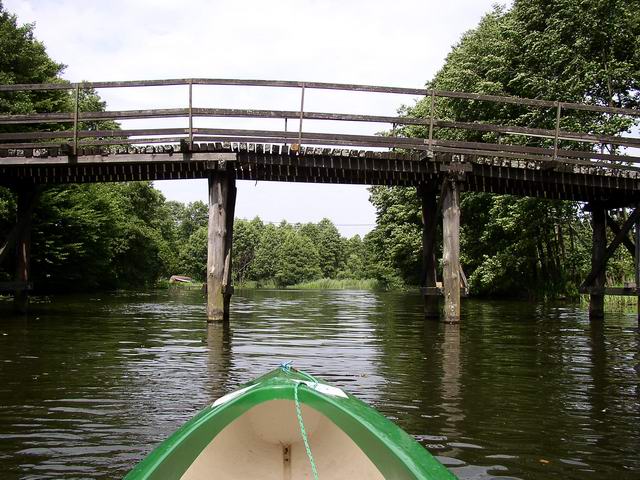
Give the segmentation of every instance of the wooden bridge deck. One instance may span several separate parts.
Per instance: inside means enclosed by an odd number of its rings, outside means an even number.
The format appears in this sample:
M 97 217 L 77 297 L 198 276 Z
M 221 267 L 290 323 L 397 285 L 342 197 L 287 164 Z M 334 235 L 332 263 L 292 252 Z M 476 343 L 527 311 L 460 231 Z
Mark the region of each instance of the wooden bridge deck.
M 30 157 L 16 156 L 0 158 L 0 183 L 9 186 L 27 179 L 37 184 L 47 184 L 207 178 L 211 171 L 220 168 L 220 162 L 235 173 L 236 179 L 272 181 L 411 186 L 441 184 L 443 177 L 454 171 L 465 175 L 460 189 L 470 191 L 533 196 L 543 198 L 605 202 L 614 206 L 640 202 L 640 173 L 634 170 L 616 169 L 569 164 L 550 165 L 546 162 L 470 154 L 435 153 L 427 156 L 424 152 L 402 153 L 337 148 L 303 147 L 295 151 L 288 145 L 214 142 L 195 144 L 190 148 L 186 145 L 148 146 L 144 148 L 122 147 L 115 152 L 99 151 L 97 147 L 81 148 L 78 156 L 62 155 L 55 149 L 36 150 Z

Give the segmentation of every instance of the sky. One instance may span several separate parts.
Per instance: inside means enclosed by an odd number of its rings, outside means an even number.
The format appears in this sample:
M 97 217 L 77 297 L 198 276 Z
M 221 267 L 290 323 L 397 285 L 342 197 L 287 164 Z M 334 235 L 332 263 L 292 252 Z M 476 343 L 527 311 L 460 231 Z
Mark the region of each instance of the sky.
M 293 80 L 412 87 L 422 87 L 439 70 L 452 46 L 491 9 L 496 0 L 273 0 L 114 0 L 103 1 L 65 0 L 4 0 L 5 9 L 17 15 L 19 23 L 35 23 L 36 38 L 44 43 L 51 58 L 68 66 L 62 76 L 70 81 L 93 81 L 177 78 L 225 78 Z M 265 221 L 316 222 L 326 217 L 334 222 L 343 236 L 364 235 L 375 226 L 375 210 L 369 202 L 367 186 L 238 181 L 237 218 L 261 217 Z M 261 108 L 296 110 L 301 106 L 299 89 L 194 87 L 194 107 Z M 304 110 L 393 116 L 402 104 L 412 104 L 418 97 L 350 92 L 306 91 Z M 110 109 L 187 107 L 187 87 L 148 88 L 98 91 Z M 207 199 L 207 180 L 153 182 L 168 199 L 188 202 Z M 389 125 L 305 121 L 304 130 L 370 134 L 387 129 Z M 198 119 L 193 126 L 283 129 L 282 120 Z M 123 127 L 173 125 L 159 120 L 121 122 Z

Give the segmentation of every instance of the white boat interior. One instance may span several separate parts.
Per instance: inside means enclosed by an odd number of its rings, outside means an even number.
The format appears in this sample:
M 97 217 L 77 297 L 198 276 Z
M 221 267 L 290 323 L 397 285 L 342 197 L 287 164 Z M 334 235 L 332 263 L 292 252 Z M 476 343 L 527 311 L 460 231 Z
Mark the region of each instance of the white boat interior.
M 228 480 L 235 479 L 294 480 L 313 479 L 312 471 L 302 438 L 293 400 L 270 400 L 254 407 L 225 427 L 207 446 L 183 475 L 182 480 Z M 382 474 L 349 436 L 324 415 L 314 409 L 303 404 L 302 413 L 306 430 L 319 478 L 323 480 L 351 479 L 384 480 Z

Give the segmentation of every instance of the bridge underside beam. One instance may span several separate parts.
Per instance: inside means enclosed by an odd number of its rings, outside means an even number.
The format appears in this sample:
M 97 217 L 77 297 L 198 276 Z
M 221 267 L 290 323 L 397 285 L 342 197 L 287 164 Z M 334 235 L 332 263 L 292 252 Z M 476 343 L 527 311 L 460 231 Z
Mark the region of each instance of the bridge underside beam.
M 427 183 L 440 184 L 443 178 L 441 167 L 451 161 L 451 154 L 436 154 L 434 158 L 427 158 L 417 153 L 404 153 L 305 147 L 299 153 L 280 145 L 230 143 L 200 144 L 196 152 L 136 153 L 79 156 L 72 161 L 66 157 L 35 158 L 23 159 L 23 164 L 8 164 L 4 158 L 0 163 L 0 183 L 10 185 L 25 178 L 44 184 L 176 179 L 207 178 L 211 163 L 220 155 L 233 155 L 237 160 L 234 165 L 237 179 L 324 183 L 415 186 Z M 556 165 L 538 165 L 532 161 L 463 155 L 462 159 L 470 168 L 460 190 L 591 202 L 596 201 L 604 203 L 610 208 L 623 207 L 640 202 L 640 188 L 638 172 L 615 170 L 608 171 L 595 167 Z

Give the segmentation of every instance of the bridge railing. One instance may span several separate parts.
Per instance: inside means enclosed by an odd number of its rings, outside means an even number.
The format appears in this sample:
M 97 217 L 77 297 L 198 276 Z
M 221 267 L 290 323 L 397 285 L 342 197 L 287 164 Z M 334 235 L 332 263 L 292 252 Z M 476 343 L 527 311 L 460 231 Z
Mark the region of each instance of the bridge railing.
M 640 157 L 634 151 L 640 147 L 640 138 L 563 129 L 561 125 L 564 111 L 577 111 L 637 118 L 640 114 L 637 109 L 514 97 L 425 89 L 313 82 L 266 80 L 210 79 L 184 79 L 38 84 L 0 85 L 0 96 L 19 91 L 70 91 L 74 93 L 74 111 L 30 114 L 0 114 L 0 156 L 31 154 L 33 149 L 54 149 L 64 145 L 71 154 L 78 154 L 83 147 L 101 147 L 135 145 L 211 142 L 279 143 L 291 146 L 295 152 L 301 145 L 418 150 L 429 154 L 450 153 L 629 170 L 640 170 Z M 307 111 L 304 105 L 305 91 L 313 89 L 423 96 L 429 99 L 429 114 L 425 117 L 371 115 Z M 87 89 L 106 89 L 179 86 L 188 86 L 188 99 L 184 108 L 141 109 L 94 112 L 80 111 L 80 92 Z M 276 110 L 198 107 L 193 105 L 193 85 L 248 87 L 292 88 L 300 90 L 300 110 Z M 539 128 L 496 124 L 478 121 L 461 121 L 436 118 L 438 99 L 513 105 L 525 108 L 551 110 L 555 115 L 554 128 Z M 194 127 L 195 118 L 283 119 L 299 121 L 296 131 L 251 129 Z M 305 131 L 303 127 L 305 120 L 317 120 L 387 124 L 391 127 L 389 136 L 347 134 L 342 130 L 332 133 Z M 83 122 L 115 121 L 165 118 L 188 119 L 188 127 L 139 128 L 99 130 L 80 128 Z M 474 141 L 445 139 L 436 134 L 442 129 L 495 134 L 500 141 Z M 423 137 L 398 136 L 398 127 L 421 126 Z M 2 132 L 3 126 L 13 126 L 10 131 Z M 72 127 L 60 129 L 64 125 Z

